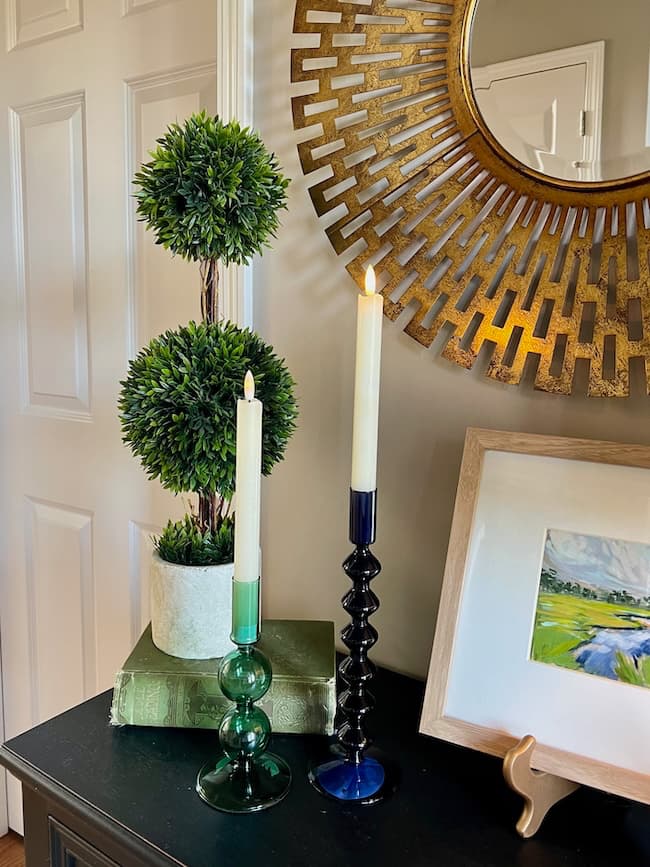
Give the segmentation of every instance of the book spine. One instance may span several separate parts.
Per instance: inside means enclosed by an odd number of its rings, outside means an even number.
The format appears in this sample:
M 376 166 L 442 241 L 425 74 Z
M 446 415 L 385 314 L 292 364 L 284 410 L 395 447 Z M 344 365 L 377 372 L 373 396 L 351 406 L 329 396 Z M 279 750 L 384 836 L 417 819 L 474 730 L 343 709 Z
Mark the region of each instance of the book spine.
M 127 672 L 119 672 L 116 678 L 110 719 L 111 725 L 127 725 L 211 729 L 217 729 L 224 714 L 231 704 L 222 694 L 214 676 L 198 677 L 194 676 Z M 279 733 L 316 734 L 333 734 L 336 703 L 335 681 L 313 682 L 275 678 L 266 696 L 258 703 L 266 712 L 271 720 L 273 730 Z

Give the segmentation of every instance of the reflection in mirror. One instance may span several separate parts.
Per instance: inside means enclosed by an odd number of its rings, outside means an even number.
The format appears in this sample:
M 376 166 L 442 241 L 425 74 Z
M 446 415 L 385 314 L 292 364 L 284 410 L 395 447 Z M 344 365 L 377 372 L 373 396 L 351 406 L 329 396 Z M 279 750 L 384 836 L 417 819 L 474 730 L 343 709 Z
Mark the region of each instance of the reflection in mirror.
M 539 0 L 479 0 L 471 32 L 470 63 L 474 96 L 488 128 L 505 149 L 524 164 L 548 176 L 573 181 L 615 180 L 650 170 L 650 124 L 649 101 L 650 55 L 650 0 Z

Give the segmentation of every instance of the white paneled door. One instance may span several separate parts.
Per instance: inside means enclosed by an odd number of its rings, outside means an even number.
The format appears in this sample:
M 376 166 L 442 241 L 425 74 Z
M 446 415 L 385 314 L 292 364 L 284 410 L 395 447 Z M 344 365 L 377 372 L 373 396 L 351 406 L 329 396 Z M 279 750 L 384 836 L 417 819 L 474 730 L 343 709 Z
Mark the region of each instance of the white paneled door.
M 600 152 L 604 55 L 604 43 L 599 42 L 532 55 L 472 69 L 472 75 L 477 104 L 495 138 L 514 156 L 525 164 L 547 175 L 572 180 L 600 180 Z
M 577 180 L 584 153 L 584 137 L 579 123 L 585 106 L 586 70 L 584 63 L 516 75 L 493 75 L 488 87 L 476 89 L 477 103 L 492 132 L 510 153 L 526 164 L 542 172 Z
M 0 611 L 5 734 L 8 738 L 108 687 L 148 617 L 147 573 L 151 531 L 183 507 L 150 482 L 121 443 L 115 400 L 130 356 L 155 333 L 198 315 L 198 271 L 156 247 L 135 218 L 130 192 L 131 175 L 165 125 L 203 107 L 215 110 L 216 3 L 208 0 L 4 0 L 4 37 L 0 46 L 0 324 L 3 345 L 0 372 L 0 556 L 1 566 Z M 9 782 L 9 823 L 19 831 L 22 823 L 18 786 Z

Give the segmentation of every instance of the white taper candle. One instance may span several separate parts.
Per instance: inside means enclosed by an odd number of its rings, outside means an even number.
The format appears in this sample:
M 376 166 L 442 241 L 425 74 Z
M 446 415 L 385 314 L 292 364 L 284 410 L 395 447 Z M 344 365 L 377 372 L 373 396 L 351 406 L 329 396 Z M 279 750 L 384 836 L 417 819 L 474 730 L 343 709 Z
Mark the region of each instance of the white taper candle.
M 244 383 L 245 398 L 237 401 L 236 472 L 235 486 L 236 500 L 234 554 L 234 577 L 236 581 L 247 582 L 257 581 L 259 577 L 260 515 L 262 436 L 262 402 L 254 397 L 255 385 L 252 373 L 248 370 Z
M 358 297 L 353 426 L 353 438 L 351 488 L 356 491 L 365 492 L 376 490 L 376 478 L 378 425 L 381 349 L 383 317 L 383 296 L 376 293 L 375 274 L 373 267 L 369 265 L 365 278 L 365 293 Z

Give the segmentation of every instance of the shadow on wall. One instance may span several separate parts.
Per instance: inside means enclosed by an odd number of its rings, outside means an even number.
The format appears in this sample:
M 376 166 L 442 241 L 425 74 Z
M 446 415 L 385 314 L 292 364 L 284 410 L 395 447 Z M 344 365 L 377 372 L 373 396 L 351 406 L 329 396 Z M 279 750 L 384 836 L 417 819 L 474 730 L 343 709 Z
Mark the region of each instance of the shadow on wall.
M 290 107 L 290 57 L 293 5 L 283 0 L 267 0 L 256 22 L 256 69 L 255 124 L 293 181 L 289 206 L 275 245 L 255 267 L 256 328 L 286 360 L 298 384 L 299 427 L 283 462 L 265 484 L 263 527 L 265 616 L 334 619 L 340 628 L 347 622 L 339 600 L 349 585 L 339 566 L 351 548 L 347 540 L 347 509 L 351 447 L 352 386 L 355 315 L 355 285 L 334 252 L 314 211 L 298 161 Z M 550 395 L 534 391 L 530 381 L 518 388 L 487 380 L 482 373 L 487 361 L 482 357 L 473 371 L 466 371 L 438 357 L 435 345 L 427 351 L 402 332 L 405 321 L 385 322 L 380 429 L 378 542 L 375 549 L 384 569 L 374 584 L 382 605 L 373 620 L 381 635 L 373 659 L 396 670 L 424 677 L 428 665 L 465 432 L 468 426 L 649 443 L 648 403 L 636 374 L 636 398 L 605 400 Z

